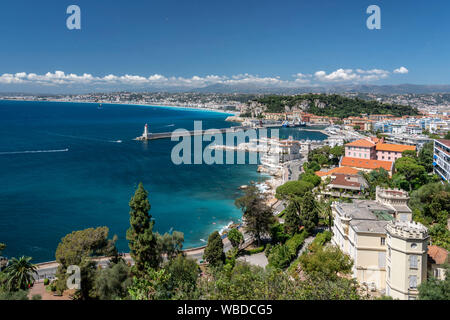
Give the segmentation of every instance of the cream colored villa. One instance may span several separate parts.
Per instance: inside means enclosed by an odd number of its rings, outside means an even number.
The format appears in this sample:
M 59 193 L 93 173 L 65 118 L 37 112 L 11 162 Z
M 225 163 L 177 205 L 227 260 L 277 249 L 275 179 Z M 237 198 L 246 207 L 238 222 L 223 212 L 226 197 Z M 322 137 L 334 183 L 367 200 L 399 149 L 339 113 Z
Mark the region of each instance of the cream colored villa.
M 376 188 L 376 201 L 366 200 L 356 200 L 352 203 L 333 203 L 332 208 L 334 219 L 332 242 L 339 247 L 354 260 L 353 275 L 361 284 L 367 286 L 369 290 L 377 290 L 389 296 L 399 299 L 416 299 L 418 295 L 417 286 L 427 278 L 427 255 L 428 235 L 427 228 L 418 223 L 412 222 L 412 213 L 407 204 L 409 198 L 408 193 L 402 190 Z

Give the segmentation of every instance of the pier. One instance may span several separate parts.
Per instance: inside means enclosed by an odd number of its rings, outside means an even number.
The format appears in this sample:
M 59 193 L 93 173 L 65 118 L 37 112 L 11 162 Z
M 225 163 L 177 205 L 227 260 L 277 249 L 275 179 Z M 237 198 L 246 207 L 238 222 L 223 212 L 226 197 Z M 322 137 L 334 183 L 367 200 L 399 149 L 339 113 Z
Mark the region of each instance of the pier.
M 200 135 L 204 135 L 223 134 L 228 132 L 231 133 L 241 130 L 255 129 L 282 128 L 281 124 L 275 123 L 268 124 L 263 124 L 259 126 L 252 127 L 248 126 L 240 126 L 225 128 L 218 129 L 196 130 L 187 131 L 187 130 L 176 132 L 165 132 L 149 133 L 147 124 L 145 125 L 144 132 L 141 136 L 135 138 L 135 140 L 142 141 L 164 139 L 175 137 L 194 136 Z M 319 132 L 327 136 L 330 136 L 326 131 L 319 129 L 300 127 L 299 130 L 308 131 L 312 131 Z
M 151 140 L 166 139 L 174 137 L 194 136 L 201 135 L 206 135 L 221 134 L 229 132 L 236 132 L 240 130 L 250 129 L 247 127 L 239 126 L 241 127 L 234 127 L 218 129 L 198 130 L 185 131 L 175 132 L 176 131 L 170 132 L 152 133 L 148 133 L 147 130 L 144 130 L 144 134 L 141 136 L 136 138 L 135 140 L 144 141 Z

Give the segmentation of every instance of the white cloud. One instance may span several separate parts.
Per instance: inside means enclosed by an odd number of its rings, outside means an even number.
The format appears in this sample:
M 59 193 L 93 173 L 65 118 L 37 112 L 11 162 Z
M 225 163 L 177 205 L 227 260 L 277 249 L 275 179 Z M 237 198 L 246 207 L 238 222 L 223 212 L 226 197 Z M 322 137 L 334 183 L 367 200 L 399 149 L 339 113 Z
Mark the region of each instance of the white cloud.
M 316 85 L 322 83 L 335 83 L 346 82 L 355 83 L 375 81 L 386 78 L 390 75 L 390 72 L 382 69 L 371 69 L 367 70 L 359 69 L 345 69 L 341 68 L 329 73 L 321 70 L 311 74 L 297 73 L 293 75 L 293 80 L 283 80 L 278 76 L 261 76 L 244 73 L 230 76 L 212 75 L 201 76 L 195 75 L 191 77 L 169 77 L 159 74 L 154 74 L 147 77 L 139 75 L 129 75 L 131 74 L 119 75 L 109 74 L 102 77 L 86 73 L 79 75 L 71 73 L 67 74 L 63 71 L 48 72 L 44 74 L 40 75 L 33 73 L 20 72 L 13 74 L 7 73 L 0 75 L 0 84 L 24 84 L 52 86 L 77 86 L 118 87 L 122 86 L 127 87 L 156 87 L 161 88 L 180 87 L 188 89 L 204 87 L 215 84 L 236 85 L 257 85 L 263 87 L 299 87 L 307 85 Z M 409 71 L 404 67 L 392 71 L 395 73 L 404 74 Z
M 402 66 L 403 67 L 398 68 L 393 71 L 393 73 L 398 74 L 406 74 L 410 71 L 407 68 Z
M 348 82 L 355 83 L 375 81 L 386 78 L 390 75 L 389 71 L 378 69 L 365 70 L 361 69 L 355 69 L 357 70 L 349 69 L 342 69 L 342 68 L 328 74 L 324 71 L 318 71 L 313 75 L 317 81 L 324 82 Z

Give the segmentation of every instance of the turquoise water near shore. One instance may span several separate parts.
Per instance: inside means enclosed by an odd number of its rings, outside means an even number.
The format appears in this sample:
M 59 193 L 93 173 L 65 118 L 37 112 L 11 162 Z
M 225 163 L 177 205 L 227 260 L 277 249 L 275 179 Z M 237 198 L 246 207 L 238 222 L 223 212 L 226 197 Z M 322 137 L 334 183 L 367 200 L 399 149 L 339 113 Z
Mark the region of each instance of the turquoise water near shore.
M 43 102 L 0 101 L 0 242 L 5 242 L 8 246 L 4 253 L 8 256 L 32 256 L 34 262 L 53 260 L 55 250 L 61 238 L 72 231 L 92 227 L 109 226 L 111 236 L 116 233 L 119 237 L 118 246 L 120 251 L 128 251 L 125 233 L 129 225 L 129 212 L 128 203 L 138 183 L 142 181 L 149 192 L 152 216 L 156 219 L 155 230 L 161 233 L 177 230 L 185 233 L 185 247 L 202 246 L 210 233 L 240 219 L 242 213 L 234 207 L 234 199 L 240 195 L 238 186 L 265 178 L 256 172 L 257 165 L 174 165 L 170 157 L 172 148 L 176 143 L 169 139 L 144 142 L 132 140 L 141 134 L 145 123 L 149 123 L 151 132 L 166 132 L 178 128 L 193 129 L 193 120 L 203 120 L 203 129 L 228 127 L 233 124 L 223 121 L 229 115 L 221 113 L 173 108 L 127 105 L 105 105 L 99 110 L 96 104 Z M 324 139 L 324 135 L 316 132 L 297 132 L 293 135 L 297 138 Z

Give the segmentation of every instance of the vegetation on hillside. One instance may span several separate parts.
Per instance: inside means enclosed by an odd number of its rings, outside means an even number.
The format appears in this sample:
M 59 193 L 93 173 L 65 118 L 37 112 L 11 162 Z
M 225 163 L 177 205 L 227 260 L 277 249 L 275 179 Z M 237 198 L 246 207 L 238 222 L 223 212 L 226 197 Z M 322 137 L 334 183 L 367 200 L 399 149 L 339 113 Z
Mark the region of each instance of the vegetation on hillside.
M 304 111 L 321 116 L 326 116 L 344 118 L 351 116 L 359 116 L 362 114 L 391 114 L 395 116 L 412 115 L 418 115 L 417 109 L 407 106 L 381 103 L 377 101 L 368 101 L 357 98 L 353 99 L 334 94 L 329 95 L 325 94 L 304 94 L 291 96 L 273 95 L 267 96 L 253 100 L 266 106 L 266 111 L 276 113 L 285 112 L 287 109 L 290 110 L 294 107 L 302 107 Z

